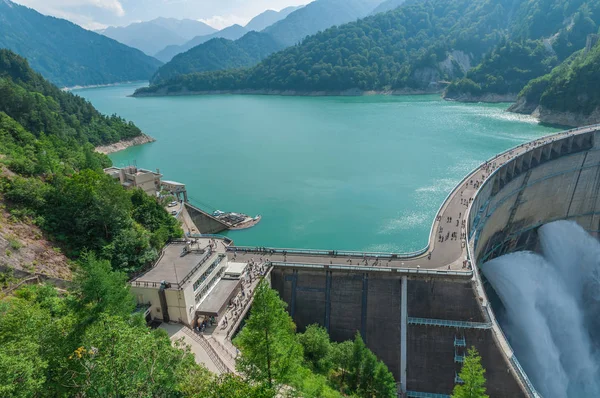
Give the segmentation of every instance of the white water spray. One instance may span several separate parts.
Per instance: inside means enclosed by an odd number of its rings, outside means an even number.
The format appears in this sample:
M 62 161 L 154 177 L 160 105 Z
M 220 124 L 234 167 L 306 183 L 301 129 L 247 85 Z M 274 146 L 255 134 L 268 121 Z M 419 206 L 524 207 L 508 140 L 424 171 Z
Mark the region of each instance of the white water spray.
M 600 243 L 573 221 L 557 221 L 543 226 L 539 230 L 542 255 L 530 252 L 518 252 L 502 256 L 486 263 L 482 267 L 483 272 L 504 305 L 506 312 L 499 314 L 499 321 L 513 348 L 518 359 L 538 391 L 546 398 L 567 398 L 600 397 L 600 359 L 598 355 L 598 347 L 600 343 Z

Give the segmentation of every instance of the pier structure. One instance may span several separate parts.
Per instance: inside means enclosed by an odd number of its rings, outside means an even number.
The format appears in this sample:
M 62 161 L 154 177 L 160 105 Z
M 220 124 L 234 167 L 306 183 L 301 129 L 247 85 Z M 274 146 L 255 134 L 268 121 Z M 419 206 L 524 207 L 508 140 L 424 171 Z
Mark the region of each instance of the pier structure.
M 260 264 L 272 287 L 278 291 L 300 331 L 310 324 L 317 323 L 327 328 L 334 341 L 352 339 L 357 331 L 378 357 L 384 361 L 396 377 L 401 395 L 409 397 L 442 397 L 450 395 L 455 384 L 461 382 L 457 375 L 468 347 L 474 346 L 479 350 L 486 373 L 488 391 L 491 397 L 539 397 L 513 352 L 496 319 L 479 269 L 487 260 L 517 250 L 528 249 L 535 250 L 537 246 L 537 228 L 546 223 L 561 219 L 574 220 L 591 233 L 600 233 L 600 126 L 590 126 L 562 132 L 523 144 L 496 155 L 462 179 L 443 202 L 433 222 L 427 247 L 412 253 L 385 253 L 234 246 L 231 242 L 222 246 L 228 262 Z M 221 343 L 230 345 L 230 331 Z M 248 298 L 245 311 L 252 302 Z

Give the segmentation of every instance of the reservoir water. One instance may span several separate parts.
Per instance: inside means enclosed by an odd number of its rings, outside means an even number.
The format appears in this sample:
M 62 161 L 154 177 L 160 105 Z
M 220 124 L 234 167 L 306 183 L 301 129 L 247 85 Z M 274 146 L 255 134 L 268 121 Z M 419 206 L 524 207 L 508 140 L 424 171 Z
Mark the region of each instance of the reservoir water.
M 226 233 L 239 245 L 375 251 L 412 251 L 425 247 L 434 215 L 448 193 L 473 168 L 500 151 L 559 130 L 539 125 L 534 118 L 504 112 L 508 104 L 462 104 L 443 101 L 438 95 L 416 96 L 315 97 L 247 96 L 240 95 L 140 98 L 128 97 L 141 83 L 109 87 L 75 90 L 103 113 L 115 113 L 137 124 L 144 132 L 158 140 L 154 143 L 132 148 L 110 155 L 115 165 L 137 164 L 140 168 L 159 169 L 166 179 L 185 183 L 192 203 L 208 210 L 216 209 L 262 215 L 262 221 L 254 228 Z

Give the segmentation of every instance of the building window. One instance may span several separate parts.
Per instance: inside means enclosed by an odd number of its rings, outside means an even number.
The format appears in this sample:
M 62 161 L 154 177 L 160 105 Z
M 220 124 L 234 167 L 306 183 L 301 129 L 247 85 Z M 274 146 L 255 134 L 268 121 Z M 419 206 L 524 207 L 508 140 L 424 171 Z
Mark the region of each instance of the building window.
M 205 296 L 213 285 L 215 285 L 224 273 L 224 269 L 223 268 L 218 271 L 218 272 L 197 294 L 196 292 L 195 299 L 196 303 L 199 303 Z
M 200 286 L 208 277 L 215 269 L 221 262 L 224 257 L 218 256 L 202 275 L 195 281 L 193 285 L 194 291 L 196 291 Z

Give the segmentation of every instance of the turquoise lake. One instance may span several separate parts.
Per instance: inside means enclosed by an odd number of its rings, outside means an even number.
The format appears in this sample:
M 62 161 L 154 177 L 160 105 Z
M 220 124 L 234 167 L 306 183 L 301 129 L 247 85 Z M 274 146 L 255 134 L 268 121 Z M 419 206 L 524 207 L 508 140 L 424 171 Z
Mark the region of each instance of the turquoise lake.
M 160 170 L 165 179 L 185 183 L 192 203 L 211 211 L 216 209 L 262 215 L 262 221 L 254 228 L 226 233 L 239 245 L 375 251 L 414 251 L 426 245 L 433 217 L 445 197 L 467 172 L 498 152 L 558 130 L 540 125 L 533 118 L 504 112 L 508 104 L 462 104 L 443 101 L 438 95 L 415 96 L 315 97 L 246 96 L 238 95 L 143 98 L 128 97 L 141 83 L 109 87 L 75 90 L 103 113 L 115 113 L 134 122 L 147 134 L 158 140 L 154 143 L 132 148 L 110 155 L 116 166 L 136 164 L 140 167 Z

